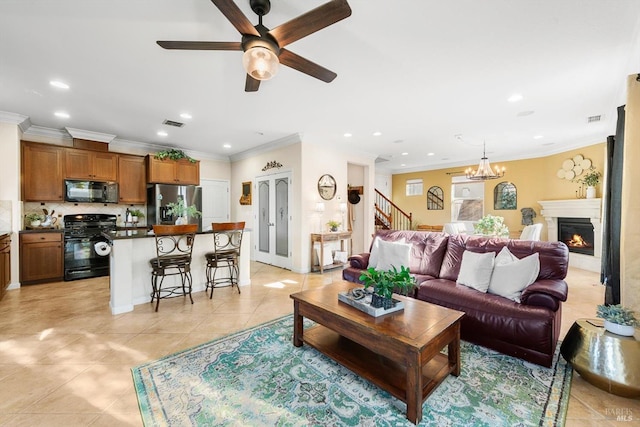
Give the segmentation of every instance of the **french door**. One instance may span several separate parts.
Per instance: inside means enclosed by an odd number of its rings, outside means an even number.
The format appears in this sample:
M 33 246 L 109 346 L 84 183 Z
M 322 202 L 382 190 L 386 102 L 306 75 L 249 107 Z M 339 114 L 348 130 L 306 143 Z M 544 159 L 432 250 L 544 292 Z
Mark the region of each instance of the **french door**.
M 290 269 L 292 264 L 291 255 L 291 241 L 290 234 L 291 216 L 289 212 L 289 203 L 291 199 L 291 172 L 285 172 L 256 178 L 256 189 L 257 199 L 255 215 L 255 223 L 258 229 L 257 233 L 255 257 L 257 261 L 283 268 Z

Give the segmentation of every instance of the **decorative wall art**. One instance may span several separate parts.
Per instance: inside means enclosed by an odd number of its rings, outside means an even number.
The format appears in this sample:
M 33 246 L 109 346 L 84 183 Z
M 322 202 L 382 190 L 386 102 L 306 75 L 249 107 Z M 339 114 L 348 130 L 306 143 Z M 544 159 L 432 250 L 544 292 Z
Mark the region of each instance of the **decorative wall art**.
M 243 182 L 242 185 L 242 194 L 239 201 L 241 206 L 242 205 L 251 205 L 252 203 L 251 185 L 252 185 L 251 181 L 247 181 L 249 182 Z
M 444 194 L 442 188 L 438 186 L 433 186 L 428 189 L 427 196 L 427 210 L 444 210 Z
M 500 183 L 495 186 L 494 191 L 494 210 L 515 210 L 517 207 L 517 191 L 516 186 L 512 183 L 504 181 Z
M 284 166 L 280 163 L 274 160 L 275 161 L 267 162 L 267 163 L 262 169 L 263 172 L 268 170 L 271 169 L 275 168 L 279 169 L 283 167 Z
M 589 170 L 592 166 L 592 160 L 584 158 L 581 154 L 579 154 L 570 159 L 563 160 L 562 167 L 557 172 L 557 177 L 560 179 L 565 179 L 570 181 L 580 176 L 585 171 Z
M 324 174 L 326 175 L 322 175 L 318 181 L 318 191 L 321 198 L 325 200 L 329 200 L 333 199 L 336 193 L 336 182 L 334 178 L 328 174 Z

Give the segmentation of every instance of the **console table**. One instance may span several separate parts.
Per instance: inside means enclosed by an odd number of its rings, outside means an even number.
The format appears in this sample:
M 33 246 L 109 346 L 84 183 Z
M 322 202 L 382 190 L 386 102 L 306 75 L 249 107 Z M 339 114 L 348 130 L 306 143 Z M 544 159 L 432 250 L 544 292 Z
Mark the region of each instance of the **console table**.
M 348 256 L 351 248 L 350 240 L 352 235 L 351 231 L 337 231 L 339 232 L 319 233 L 311 233 L 310 255 L 311 271 L 320 271 L 321 274 L 325 270 L 342 267 L 346 264 L 343 262 L 337 262 L 335 261 L 330 265 L 323 266 L 324 252 L 324 244 L 327 242 L 336 241 L 340 241 L 340 250 L 345 252 L 345 242 L 346 240 L 349 247 Z M 318 257 L 318 263 L 315 262 L 314 253 L 314 243 L 319 243 L 320 247 Z

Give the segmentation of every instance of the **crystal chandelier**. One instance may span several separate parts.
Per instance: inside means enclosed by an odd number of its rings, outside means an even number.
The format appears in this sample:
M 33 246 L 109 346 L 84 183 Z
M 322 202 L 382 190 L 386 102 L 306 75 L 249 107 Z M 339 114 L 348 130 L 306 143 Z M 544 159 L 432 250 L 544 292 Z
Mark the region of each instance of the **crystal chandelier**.
M 487 144 L 483 143 L 483 156 L 481 159 L 477 170 L 473 170 L 472 168 L 468 168 L 465 172 L 467 179 L 474 180 L 487 180 L 496 179 L 504 176 L 505 172 L 505 167 L 500 168 L 497 166 L 493 170 L 486 154 L 486 145 Z

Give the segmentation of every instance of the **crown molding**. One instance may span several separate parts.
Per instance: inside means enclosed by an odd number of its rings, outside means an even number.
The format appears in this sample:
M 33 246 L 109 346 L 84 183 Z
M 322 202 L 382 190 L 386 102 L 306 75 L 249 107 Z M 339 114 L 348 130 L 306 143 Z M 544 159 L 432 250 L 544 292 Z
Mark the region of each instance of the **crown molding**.
M 51 138 L 62 139 L 70 140 L 71 138 L 69 134 L 65 130 L 43 127 L 35 125 L 31 125 L 29 128 L 23 131 L 25 136 L 38 136 Z
M 170 148 L 177 148 L 163 145 L 127 140 L 115 137 L 109 145 L 112 148 L 118 148 L 122 150 L 125 150 L 132 147 L 143 152 L 152 153 Z M 184 150 L 185 154 L 199 160 L 210 160 L 221 161 L 227 163 L 230 161 L 228 156 L 220 156 L 198 151 L 188 150 Z
M 0 122 L 12 124 L 19 126 L 23 133 L 31 126 L 30 117 L 16 113 L 0 111 Z
M 114 135 L 97 132 L 79 129 L 74 128 L 66 127 L 66 131 L 74 138 L 101 142 L 105 143 L 109 143 L 117 136 Z
M 302 135 L 299 133 L 295 133 L 281 138 L 261 145 L 229 156 L 231 162 L 247 159 L 258 154 L 262 154 L 276 149 L 296 144 L 302 142 Z

